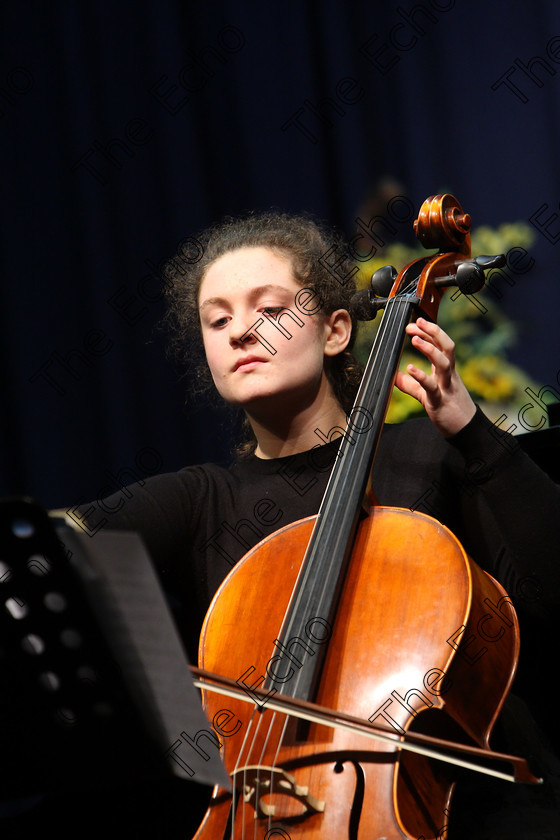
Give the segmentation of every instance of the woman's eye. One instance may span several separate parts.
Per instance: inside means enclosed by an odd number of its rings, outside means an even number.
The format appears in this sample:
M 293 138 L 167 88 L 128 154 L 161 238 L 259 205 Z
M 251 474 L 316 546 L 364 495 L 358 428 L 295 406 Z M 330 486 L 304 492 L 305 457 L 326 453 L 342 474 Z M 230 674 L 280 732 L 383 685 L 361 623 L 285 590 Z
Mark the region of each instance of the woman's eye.
M 211 323 L 211 327 L 219 327 L 224 326 L 227 322 L 227 316 L 224 316 L 216 320 Z
M 262 309 L 263 313 L 272 315 L 273 316 L 277 315 L 281 312 L 282 312 L 285 307 L 279 306 L 275 307 L 266 307 Z

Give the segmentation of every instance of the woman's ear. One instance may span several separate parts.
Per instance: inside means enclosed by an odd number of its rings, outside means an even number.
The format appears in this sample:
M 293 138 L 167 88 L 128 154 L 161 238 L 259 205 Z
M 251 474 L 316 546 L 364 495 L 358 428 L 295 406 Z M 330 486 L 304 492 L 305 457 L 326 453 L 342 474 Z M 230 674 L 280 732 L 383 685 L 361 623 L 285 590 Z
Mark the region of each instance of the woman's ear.
M 330 356 L 335 356 L 343 352 L 349 343 L 352 331 L 352 322 L 351 317 L 347 310 L 343 309 L 336 310 L 325 318 L 326 339 L 324 351 L 325 355 Z

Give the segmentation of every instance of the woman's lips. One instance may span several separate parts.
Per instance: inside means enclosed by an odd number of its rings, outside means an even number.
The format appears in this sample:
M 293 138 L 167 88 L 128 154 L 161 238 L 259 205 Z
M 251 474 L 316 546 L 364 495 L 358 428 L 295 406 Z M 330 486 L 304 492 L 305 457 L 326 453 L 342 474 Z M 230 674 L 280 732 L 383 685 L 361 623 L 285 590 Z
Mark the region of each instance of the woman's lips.
M 246 357 L 246 358 L 239 360 L 236 364 L 233 369 L 234 372 L 239 369 L 246 370 L 250 370 L 256 367 L 260 364 L 264 364 L 268 361 L 257 357 Z

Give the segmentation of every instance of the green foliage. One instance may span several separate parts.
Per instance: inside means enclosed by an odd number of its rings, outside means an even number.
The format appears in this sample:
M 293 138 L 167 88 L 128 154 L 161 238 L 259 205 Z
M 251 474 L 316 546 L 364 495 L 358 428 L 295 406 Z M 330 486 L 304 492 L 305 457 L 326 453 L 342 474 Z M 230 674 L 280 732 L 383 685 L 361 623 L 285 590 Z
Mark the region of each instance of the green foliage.
M 437 321 L 455 342 L 457 368 L 474 400 L 482 405 L 489 418 L 496 421 L 504 412 L 509 416 L 515 415 L 526 400 L 525 387 L 539 387 L 528 375 L 507 361 L 507 351 L 517 342 L 517 325 L 503 313 L 492 295 L 484 288 L 475 296 L 487 311 L 483 313 L 468 296 L 449 291 L 442 300 Z M 474 229 L 471 234 L 472 255 L 505 253 L 512 247 L 530 248 L 534 238 L 532 227 L 522 222 L 501 224 L 496 230 L 485 226 Z M 367 263 L 362 263 L 357 280 L 359 288 L 367 288 L 374 271 L 386 264 L 394 265 L 399 271 L 410 262 L 430 253 L 419 244 L 414 248 L 396 242 Z M 388 422 L 400 422 L 412 416 L 424 414 L 423 409 L 417 401 L 395 389 L 389 408 Z M 365 363 L 381 318 L 374 321 L 361 323 L 356 344 L 356 356 Z M 407 340 L 401 363 L 401 371 L 410 363 L 429 372 L 430 366 L 421 354 L 417 353 Z

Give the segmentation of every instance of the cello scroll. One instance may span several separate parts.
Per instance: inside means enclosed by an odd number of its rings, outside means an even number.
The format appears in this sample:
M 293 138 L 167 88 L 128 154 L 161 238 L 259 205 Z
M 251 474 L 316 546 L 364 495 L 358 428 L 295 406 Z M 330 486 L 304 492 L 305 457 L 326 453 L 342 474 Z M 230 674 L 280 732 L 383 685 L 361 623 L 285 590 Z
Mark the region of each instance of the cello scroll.
M 430 257 L 422 257 L 409 263 L 399 274 L 393 266 L 385 266 L 377 270 L 371 278 L 371 289 L 359 292 L 353 297 L 353 307 L 358 320 L 371 320 L 386 304 L 388 299 L 402 292 L 412 280 L 417 280 L 415 293 L 418 298 L 418 307 L 424 315 L 435 321 L 442 296 L 446 288 L 457 287 L 464 294 L 474 294 L 485 285 L 485 271 L 501 267 L 507 262 L 504 254 L 492 256 L 482 255 L 471 260 L 471 216 L 465 213 L 456 198 L 449 194 L 431 196 L 424 201 L 413 226 L 419 242 L 427 249 L 438 248 L 438 253 Z

